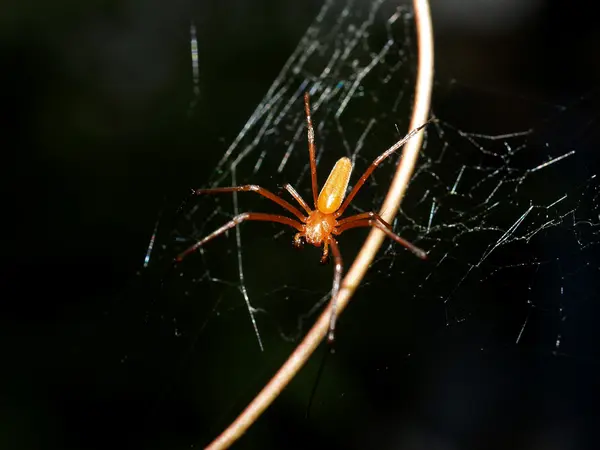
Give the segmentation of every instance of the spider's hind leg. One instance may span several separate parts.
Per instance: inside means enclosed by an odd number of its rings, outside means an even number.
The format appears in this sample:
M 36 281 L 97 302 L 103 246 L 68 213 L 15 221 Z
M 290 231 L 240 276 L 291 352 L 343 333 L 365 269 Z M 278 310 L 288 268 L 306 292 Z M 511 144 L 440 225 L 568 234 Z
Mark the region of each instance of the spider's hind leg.
M 325 240 L 323 253 L 321 258 L 320 261 L 321 264 L 325 264 L 328 263 L 329 259 L 329 251 L 328 242 L 326 241 Z
M 343 269 L 343 263 L 339 248 L 336 240 L 331 237 L 327 241 L 331 244 L 335 265 L 334 266 L 334 272 L 333 283 L 331 293 L 331 312 L 329 330 L 327 339 L 330 344 L 334 341 L 335 329 L 337 317 L 337 298 L 340 288 Z

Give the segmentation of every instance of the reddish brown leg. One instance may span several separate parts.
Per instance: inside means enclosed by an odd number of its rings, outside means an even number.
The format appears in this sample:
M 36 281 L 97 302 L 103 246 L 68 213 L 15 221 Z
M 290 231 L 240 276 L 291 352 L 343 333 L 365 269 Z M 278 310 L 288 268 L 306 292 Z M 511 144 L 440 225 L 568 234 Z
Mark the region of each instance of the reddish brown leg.
M 326 240 L 324 243 L 324 247 L 322 255 L 320 260 L 321 264 L 324 264 L 328 262 L 329 256 L 329 240 Z
M 348 229 L 360 227 L 364 227 L 373 226 L 378 228 L 383 231 L 386 235 L 412 252 L 418 257 L 422 259 L 426 259 L 427 255 L 425 251 L 417 247 L 394 233 L 390 225 L 386 222 L 376 213 L 372 212 L 369 212 L 349 217 L 343 220 L 338 222 L 338 225 L 334 231 L 334 234 L 338 235 Z
M 341 225 L 347 224 L 345 223 L 356 221 L 356 220 L 367 219 L 373 218 L 376 213 L 372 212 L 368 212 L 364 213 L 361 213 L 354 215 L 348 217 L 337 221 L 337 225 L 338 229 Z
M 331 312 L 328 336 L 328 342 L 333 342 L 335 335 L 335 329 L 337 317 L 337 297 L 339 292 L 343 269 L 343 263 L 340 251 L 336 241 L 333 237 L 330 236 L 327 242 L 330 244 L 335 264 L 333 283 L 331 294 Z
M 428 125 L 429 121 L 424 124 L 409 132 L 404 138 L 397 142 L 391 147 L 375 159 L 358 181 L 341 206 L 335 213 L 335 218 L 340 217 L 371 174 L 377 167 L 382 162 L 400 148 L 410 139 L 414 136 L 426 126 Z
M 309 154 L 311 173 L 312 189 L 313 193 L 314 207 L 317 208 L 318 188 L 317 176 L 316 161 L 315 150 L 314 135 L 314 131 L 311 117 L 310 104 L 310 96 L 307 91 L 304 96 L 305 112 L 306 116 L 308 140 Z
M 284 186 L 284 187 L 292 196 L 304 209 L 310 215 L 312 211 L 309 206 L 304 200 L 290 184 L 289 183 Z
M 303 229 L 303 225 L 297 221 L 284 216 L 260 213 L 242 213 L 237 216 L 222 226 L 181 253 L 176 257 L 175 261 L 179 262 L 189 254 L 193 252 L 207 242 L 236 226 L 244 221 L 263 221 L 281 223 L 295 228 L 302 233 Z
M 281 206 L 297 217 L 303 222 L 306 218 L 299 210 L 288 202 L 267 190 L 257 185 L 242 185 L 244 186 L 203 189 L 198 189 L 194 191 L 195 195 L 220 193 L 237 192 L 255 192 L 260 195 L 267 198 Z

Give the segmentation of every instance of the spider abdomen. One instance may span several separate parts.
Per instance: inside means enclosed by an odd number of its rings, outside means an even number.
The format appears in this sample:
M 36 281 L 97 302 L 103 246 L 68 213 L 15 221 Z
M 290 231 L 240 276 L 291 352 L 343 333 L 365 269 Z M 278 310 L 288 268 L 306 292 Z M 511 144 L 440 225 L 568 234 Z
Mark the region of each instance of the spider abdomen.
M 352 163 L 350 159 L 346 157 L 341 157 L 336 163 L 325 183 L 318 197 L 317 204 L 317 209 L 321 212 L 327 214 L 331 214 L 337 211 L 341 205 L 344 199 L 350 176 L 352 169 Z

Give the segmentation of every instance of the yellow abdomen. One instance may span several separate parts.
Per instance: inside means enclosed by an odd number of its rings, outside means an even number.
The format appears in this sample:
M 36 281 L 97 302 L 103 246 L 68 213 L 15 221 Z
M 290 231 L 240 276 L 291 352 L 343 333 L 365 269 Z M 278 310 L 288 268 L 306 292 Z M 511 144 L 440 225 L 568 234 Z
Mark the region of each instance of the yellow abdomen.
M 352 164 L 349 158 L 343 157 L 338 160 L 328 177 L 318 197 L 317 206 L 318 210 L 323 213 L 328 214 L 334 213 L 341 205 L 344 199 L 352 169 Z

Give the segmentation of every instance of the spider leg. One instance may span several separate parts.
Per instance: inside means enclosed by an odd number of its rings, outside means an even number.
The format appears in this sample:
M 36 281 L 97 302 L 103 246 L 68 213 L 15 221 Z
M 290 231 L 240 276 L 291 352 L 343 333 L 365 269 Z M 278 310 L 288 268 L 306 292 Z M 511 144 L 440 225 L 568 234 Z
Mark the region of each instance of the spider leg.
M 301 232 L 303 231 L 303 225 L 297 221 L 284 216 L 260 213 L 243 213 L 238 215 L 228 222 L 181 253 L 175 258 L 175 262 L 180 262 L 189 254 L 193 252 L 207 242 L 220 235 L 232 228 L 245 221 L 263 221 L 280 223 L 291 226 Z
M 334 230 L 334 234 L 338 235 L 348 229 L 360 227 L 365 227 L 372 226 L 377 228 L 384 232 L 389 237 L 409 250 L 421 259 L 427 259 L 427 253 L 413 244 L 402 238 L 394 233 L 390 225 L 386 222 L 375 212 L 368 212 L 349 217 L 338 222 L 338 226 Z
M 335 335 L 335 329 L 337 317 L 337 297 L 339 292 L 343 269 L 343 261 L 336 240 L 330 236 L 327 242 L 330 244 L 335 263 L 334 270 L 333 284 L 331 294 L 331 312 L 329 329 L 328 334 L 328 342 L 333 342 Z
M 337 221 L 337 227 L 338 227 L 347 223 L 352 222 L 358 220 L 374 218 L 372 217 L 377 214 L 373 212 L 364 212 L 366 213 L 361 213 L 354 215 L 348 217 Z
M 300 219 L 303 222 L 307 219 L 298 209 L 280 197 L 265 189 L 257 185 L 242 185 L 244 186 L 215 188 L 207 189 L 198 189 L 193 192 L 195 195 L 220 193 L 237 192 L 255 192 L 260 195 L 267 198 L 281 206 Z
M 292 196 L 304 209 L 309 215 L 312 211 L 308 205 L 296 190 L 289 183 L 284 186 L 284 187 Z
M 345 210 L 371 174 L 377 167 L 382 162 L 405 144 L 409 140 L 418 133 L 426 126 L 428 125 L 431 120 L 430 120 L 411 131 L 403 138 L 375 159 L 358 181 L 335 214 L 336 218 L 342 215 Z
M 326 240 L 324 243 L 324 247 L 322 256 L 320 260 L 321 264 L 323 264 L 327 263 L 329 256 L 329 250 L 328 246 L 329 244 L 329 240 Z
M 317 173 L 316 164 L 315 148 L 314 137 L 314 131 L 311 117 L 310 104 L 310 96 L 307 91 L 304 96 L 305 112 L 306 116 L 308 140 L 309 154 L 310 165 L 311 171 L 311 176 L 313 196 L 314 204 L 315 208 L 317 207 L 318 191 Z

